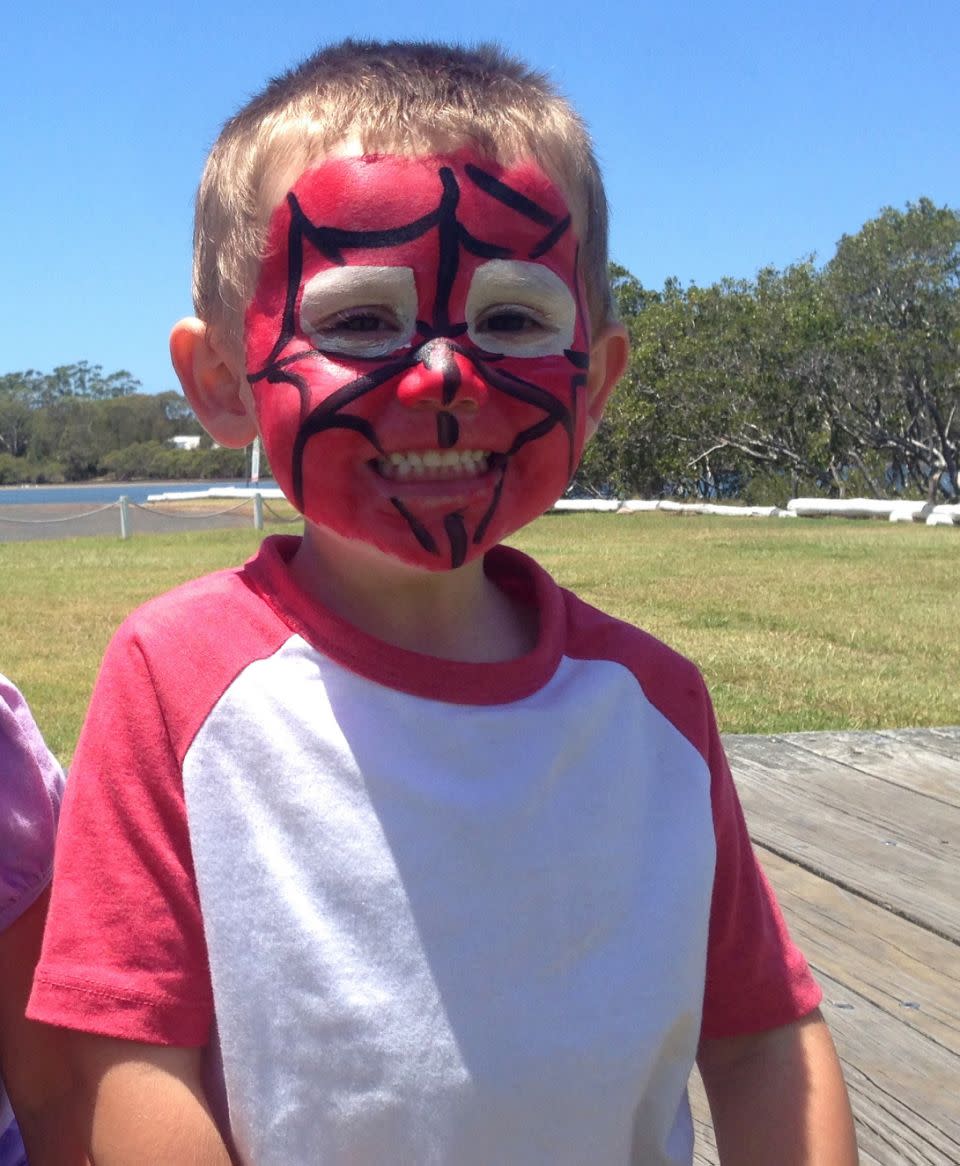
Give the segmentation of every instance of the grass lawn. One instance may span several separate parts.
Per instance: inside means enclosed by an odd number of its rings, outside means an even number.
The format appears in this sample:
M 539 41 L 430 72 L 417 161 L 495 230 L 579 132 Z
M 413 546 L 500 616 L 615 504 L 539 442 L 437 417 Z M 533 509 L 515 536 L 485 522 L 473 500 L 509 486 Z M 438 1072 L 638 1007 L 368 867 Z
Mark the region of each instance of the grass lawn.
M 708 678 L 723 731 L 766 733 L 801 729 L 901 727 L 960 723 L 956 671 L 960 618 L 957 590 L 960 536 L 950 529 L 837 520 L 757 520 L 641 514 L 628 516 L 567 513 L 547 516 L 510 541 L 538 558 L 558 579 L 588 601 L 646 628 L 694 659 Z M 0 668 L 22 687 L 52 748 L 65 763 L 70 758 L 102 651 L 114 627 L 138 603 L 186 579 L 243 560 L 254 552 L 259 536 L 253 529 L 115 538 L 0 543 Z M 288 532 L 290 525 L 270 523 L 267 528 Z

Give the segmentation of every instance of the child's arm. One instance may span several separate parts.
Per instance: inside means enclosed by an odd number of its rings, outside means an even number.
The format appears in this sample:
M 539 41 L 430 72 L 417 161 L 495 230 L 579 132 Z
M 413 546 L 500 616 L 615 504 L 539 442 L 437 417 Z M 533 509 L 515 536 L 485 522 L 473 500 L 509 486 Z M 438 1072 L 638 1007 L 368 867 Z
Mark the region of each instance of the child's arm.
M 702 1040 L 698 1056 L 698 1064 L 710 1106 L 722 1166 L 754 1166 L 771 1162 L 781 1166 L 855 1166 L 858 1161 L 852 1114 L 836 1051 L 827 1027 L 818 1010 L 797 1021 L 777 1029 L 746 1036 Z
M 189 1163 L 193 1166 L 230 1166 L 231 1158 L 211 1115 L 202 1087 L 202 1050 L 144 1044 L 76 1032 L 71 1036 L 71 1058 L 80 1088 L 83 1116 L 91 1156 L 98 1166 L 128 1166 L 132 1163 Z
M 49 894 L 47 890 L 0 935 L 0 1071 L 13 1107 L 30 1163 L 34 1166 L 79 1166 L 87 1161 L 75 1119 L 72 1084 L 64 1059 L 64 1034 L 61 1030 L 27 1020 L 24 1013 L 38 956 Z

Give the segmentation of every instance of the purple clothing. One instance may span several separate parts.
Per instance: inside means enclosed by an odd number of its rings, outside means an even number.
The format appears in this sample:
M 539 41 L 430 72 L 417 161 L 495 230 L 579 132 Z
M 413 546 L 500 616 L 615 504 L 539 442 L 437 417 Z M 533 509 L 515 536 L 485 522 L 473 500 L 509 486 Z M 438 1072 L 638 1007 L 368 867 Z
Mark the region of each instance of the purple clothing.
M 28 1166 L 26 1154 L 20 1134 L 15 1122 L 0 1134 L 0 1166 Z
M 0 931 L 4 930 L 34 902 L 51 878 L 55 833 L 64 781 L 62 770 L 45 745 L 23 697 L 11 682 L 0 674 Z
M 23 697 L 10 681 L 0 674 L 0 932 L 5 929 L 33 904 L 49 882 L 51 875 L 55 834 L 64 782 L 62 770 L 45 745 Z M 12 1113 L 0 1082 L 0 1166 L 16 1166 L 25 1161 L 19 1135 L 12 1126 Z

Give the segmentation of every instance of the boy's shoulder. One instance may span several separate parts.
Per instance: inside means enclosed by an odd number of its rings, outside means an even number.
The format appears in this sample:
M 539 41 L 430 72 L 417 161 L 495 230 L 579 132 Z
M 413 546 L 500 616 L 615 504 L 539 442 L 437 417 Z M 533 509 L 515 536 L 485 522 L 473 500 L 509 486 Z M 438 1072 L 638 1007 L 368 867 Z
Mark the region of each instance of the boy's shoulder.
M 247 666 L 276 652 L 295 633 L 279 614 L 283 602 L 273 594 L 287 573 L 277 538 L 266 540 L 249 562 L 190 580 L 144 603 L 129 614 L 112 637 L 102 663 L 97 688 L 122 702 L 157 700 L 166 712 L 211 705 Z
M 582 599 L 571 591 L 564 590 L 567 615 L 567 656 L 575 659 L 608 661 L 626 669 L 632 674 L 647 700 L 702 753 L 708 753 L 715 724 L 711 702 L 701 671 L 694 662 L 643 628 L 605 612 Z
M 278 545 L 290 540 L 274 538 L 265 540 L 255 555 L 244 564 L 223 569 L 185 582 L 145 602 L 132 611 L 121 624 L 114 639 L 134 640 L 146 648 L 174 649 L 189 645 L 194 654 L 206 643 L 234 640 L 248 632 L 263 632 L 277 624 L 272 609 L 276 591 L 281 587 L 284 574 L 284 549 Z
M 602 659 L 639 666 L 645 672 L 652 668 L 671 677 L 703 685 L 698 669 L 690 660 L 649 632 L 588 602 L 571 589 L 558 584 L 540 563 L 517 549 L 501 545 L 488 554 L 488 572 L 502 589 L 521 603 L 536 606 L 541 619 L 552 625 L 558 616 L 562 622 L 563 653 L 574 658 Z
M 589 603 L 571 590 L 564 589 L 567 609 L 571 652 L 576 654 L 618 657 L 626 654 L 631 660 L 642 659 L 673 674 L 699 678 L 699 671 L 692 661 L 645 629 Z
M 122 622 L 107 647 L 78 749 L 81 758 L 89 751 L 90 736 L 117 734 L 106 726 L 123 719 L 139 734 L 150 734 L 161 722 L 180 757 L 209 713 L 247 667 L 276 653 L 294 633 L 276 611 L 271 589 L 285 574 L 281 550 L 268 538 L 249 562 L 188 581 L 138 607 Z
M 614 666 L 631 675 L 643 698 L 674 726 L 705 758 L 715 751 L 716 726 L 709 695 L 699 668 L 690 660 L 644 629 L 606 612 L 557 584 L 541 566 L 514 548 L 500 546 L 488 555 L 488 570 L 499 584 L 520 602 L 537 606 L 540 623 L 540 636 L 553 642 L 541 645 L 558 664 L 561 658 L 591 666 L 599 664 Z
M 584 600 L 572 591 L 564 589 L 567 614 L 567 654 L 579 658 L 607 659 L 624 664 L 641 676 L 688 687 L 691 693 L 703 690 L 704 683 L 698 667 L 684 655 L 641 627 L 609 613 Z
M 437 699 L 450 699 L 445 687 L 438 697 L 435 684 L 422 691 L 406 679 L 384 674 L 387 651 L 366 657 L 357 642 L 369 639 L 320 610 L 296 588 L 286 567 L 298 540 L 273 536 L 247 563 L 187 582 L 139 607 L 126 619 L 112 641 L 104 663 L 104 673 L 123 684 L 135 676 L 179 705 L 213 704 L 245 667 L 274 654 L 298 636 L 333 660 L 373 680 Z M 536 608 L 540 624 L 540 641 L 533 657 L 494 669 L 505 685 L 494 703 L 506 702 L 546 684 L 561 660 L 617 666 L 630 674 L 645 698 L 702 753 L 708 752 L 713 714 L 704 682 L 697 665 L 647 631 L 599 609 L 558 584 L 535 561 L 513 548 L 498 547 L 488 555 L 488 572 L 516 601 Z M 463 671 L 464 665 L 450 665 L 443 668 Z

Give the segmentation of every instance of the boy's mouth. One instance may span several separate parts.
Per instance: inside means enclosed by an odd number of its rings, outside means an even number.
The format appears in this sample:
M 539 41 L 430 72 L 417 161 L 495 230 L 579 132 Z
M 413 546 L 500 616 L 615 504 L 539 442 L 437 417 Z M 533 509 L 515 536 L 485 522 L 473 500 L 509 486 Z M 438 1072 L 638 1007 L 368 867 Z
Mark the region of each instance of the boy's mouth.
M 446 481 L 476 478 L 487 473 L 492 455 L 490 451 L 472 450 L 433 450 L 401 451 L 393 452 L 384 458 L 376 459 L 370 463 L 381 478 L 393 481 L 409 481 L 413 482 Z

